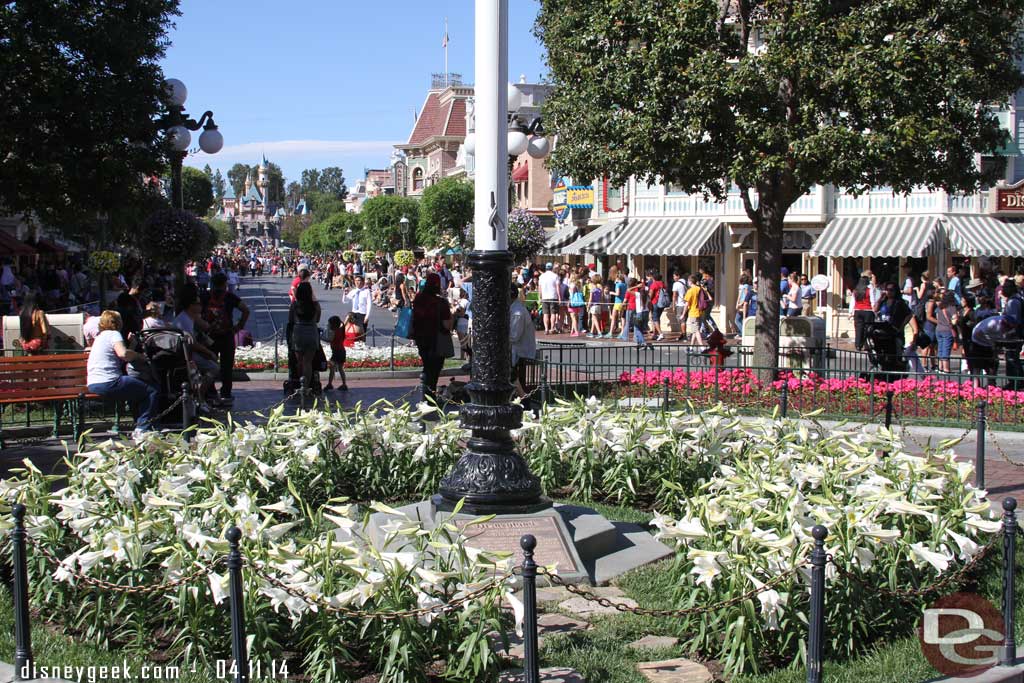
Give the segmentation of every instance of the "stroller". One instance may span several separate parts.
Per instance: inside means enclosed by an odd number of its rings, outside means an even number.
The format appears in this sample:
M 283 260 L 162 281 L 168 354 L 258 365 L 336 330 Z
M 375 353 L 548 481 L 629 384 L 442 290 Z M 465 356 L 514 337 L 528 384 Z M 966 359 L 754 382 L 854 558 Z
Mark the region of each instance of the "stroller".
M 868 357 L 873 367 L 882 371 L 885 375 L 882 379 L 887 382 L 896 379 L 895 373 L 906 373 L 908 366 L 903 353 L 903 331 L 890 322 L 873 322 L 866 325 L 866 345 Z
M 129 364 L 128 374 L 160 388 L 160 411 L 163 412 L 181 396 L 182 385 L 187 384 L 192 398 L 196 396 L 200 379 L 192 364 L 190 340 L 189 336 L 180 330 L 167 328 L 152 328 L 133 335 L 129 346 L 146 357 L 146 362 Z M 170 419 L 180 420 L 184 424 L 184 413 L 176 411 L 171 415 L 179 416 Z

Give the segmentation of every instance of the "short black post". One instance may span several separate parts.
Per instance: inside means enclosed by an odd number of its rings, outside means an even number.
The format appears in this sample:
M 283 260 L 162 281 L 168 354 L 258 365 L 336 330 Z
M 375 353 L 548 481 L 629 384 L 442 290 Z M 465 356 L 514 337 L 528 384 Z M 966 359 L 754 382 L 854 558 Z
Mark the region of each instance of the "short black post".
M 815 525 L 811 532 L 814 539 L 814 547 L 810 556 L 811 568 L 811 587 L 808 644 L 807 651 L 807 683 L 821 683 L 823 666 L 824 623 L 825 572 L 827 561 L 827 556 L 824 546 L 824 542 L 827 536 L 827 530 L 824 526 Z
M 891 428 L 893 418 L 894 402 L 894 392 L 891 388 L 886 391 L 885 423 L 886 430 L 887 429 Z
M 662 408 L 663 412 L 667 412 L 669 408 L 670 400 L 670 395 L 671 381 L 670 377 L 665 377 L 663 381 L 664 389 L 664 395 L 663 404 Z
M 245 623 L 243 597 L 242 574 L 243 559 L 238 545 L 242 535 L 240 529 L 232 526 L 227 532 L 226 536 L 230 547 L 227 563 L 229 574 L 229 584 L 231 619 L 232 651 L 235 668 L 234 683 L 249 683 L 249 666 L 246 645 Z
M 389 369 L 394 372 L 395 368 L 395 335 L 393 334 L 391 335 L 390 356 L 390 364 Z
M 779 405 L 780 409 L 780 414 L 782 418 L 786 418 L 788 414 L 788 381 L 783 381 L 780 394 L 780 401 Z
M 1000 654 L 1000 665 L 1014 665 L 1016 658 L 1015 625 L 1015 573 L 1016 539 L 1018 531 L 1016 516 L 1017 501 L 1012 497 L 1008 497 L 1003 500 L 1002 505 L 1004 511 L 1003 520 L 1003 602 L 1002 607 L 1005 629 L 1004 644 Z
M 303 375 L 300 379 L 300 409 L 304 412 L 306 409 L 306 394 L 307 390 L 306 377 Z
M 981 400 L 978 404 L 977 412 L 976 433 L 976 486 L 980 489 L 985 489 L 985 450 L 986 428 L 986 400 Z
M 274 363 L 273 370 L 276 374 L 280 369 L 279 358 L 279 351 L 280 333 L 275 331 L 274 340 L 275 341 L 274 348 Z
M 538 635 L 536 591 L 537 564 L 534 560 L 534 552 L 536 545 L 536 540 L 533 535 L 527 534 L 522 537 L 520 543 L 524 553 L 524 558 L 522 563 L 524 616 L 523 631 L 524 653 L 524 683 L 539 683 Z
M 547 364 L 546 360 L 541 360 L 541 386 L 540 386 L 541 402 L 542 406 L 546 405 L 549 400 L 549 393 L 547 369 Z
M 195 424 L 196 418 L 196 407 L 191 395 L 190 387 L 187 381 L 181 384 L 182 408 L 182 428 L 184 437 L 187 441 L 191 439 L 191 433 L 190 428 Z
M 27 535 L 24 526 L 25 506 L 21 504 L 13 504 L 12 509 L 14 524 L 11 534 L 13 569 L 13 588 L 15 649 L 14 658 L 14 680 L 34 680 L 29 617 L 26 542 Z

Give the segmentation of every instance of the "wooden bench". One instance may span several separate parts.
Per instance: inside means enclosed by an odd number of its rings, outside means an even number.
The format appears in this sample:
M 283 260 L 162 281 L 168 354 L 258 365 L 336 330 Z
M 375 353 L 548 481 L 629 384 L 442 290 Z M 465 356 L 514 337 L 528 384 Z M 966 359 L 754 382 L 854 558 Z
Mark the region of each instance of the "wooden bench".
M 74 353 L 0 358 L 0 406 L 18 403 L 51 402 L 58 403 L 54 412 L 53 435 L 56 439 L 59 434 L 59 424 L 66 405 L 70 406 L 73 419 L 73 432 L 76 442 L 83 430 L 84 418 L 84 398 L 99 398 L 97 394 L 89 393 L 87 386 L 87 353 Z M 0 423 L 0 448 L 3 448 L 2 427 Z

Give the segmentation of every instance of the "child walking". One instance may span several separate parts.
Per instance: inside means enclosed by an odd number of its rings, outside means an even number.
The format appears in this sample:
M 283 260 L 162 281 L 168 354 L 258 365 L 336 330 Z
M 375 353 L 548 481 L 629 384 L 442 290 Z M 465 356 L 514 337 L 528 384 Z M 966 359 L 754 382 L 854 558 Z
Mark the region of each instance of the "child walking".
M 344 366 L 346 359 L 345 334 L 342 328 L 342 322 L 339 316 L 331 316 L 328 321 L 330 339 L 331 357 L 328 363 L 329 375 L 325 391 L 334 390 L 333 383 L 335 371 L 337 371 L 341 382 L 339 389 L 343 391 L 348 390 Z

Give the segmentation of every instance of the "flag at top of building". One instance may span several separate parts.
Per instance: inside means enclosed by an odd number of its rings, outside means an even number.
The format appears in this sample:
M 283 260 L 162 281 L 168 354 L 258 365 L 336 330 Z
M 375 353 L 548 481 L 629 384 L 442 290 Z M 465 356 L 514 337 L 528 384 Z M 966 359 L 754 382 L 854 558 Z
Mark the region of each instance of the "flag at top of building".
M 448 46 L 449 37 L 447 27 L 447 17 L 445 20 L 445 26 L 442 43 L 442 47 L 445 48 Z

